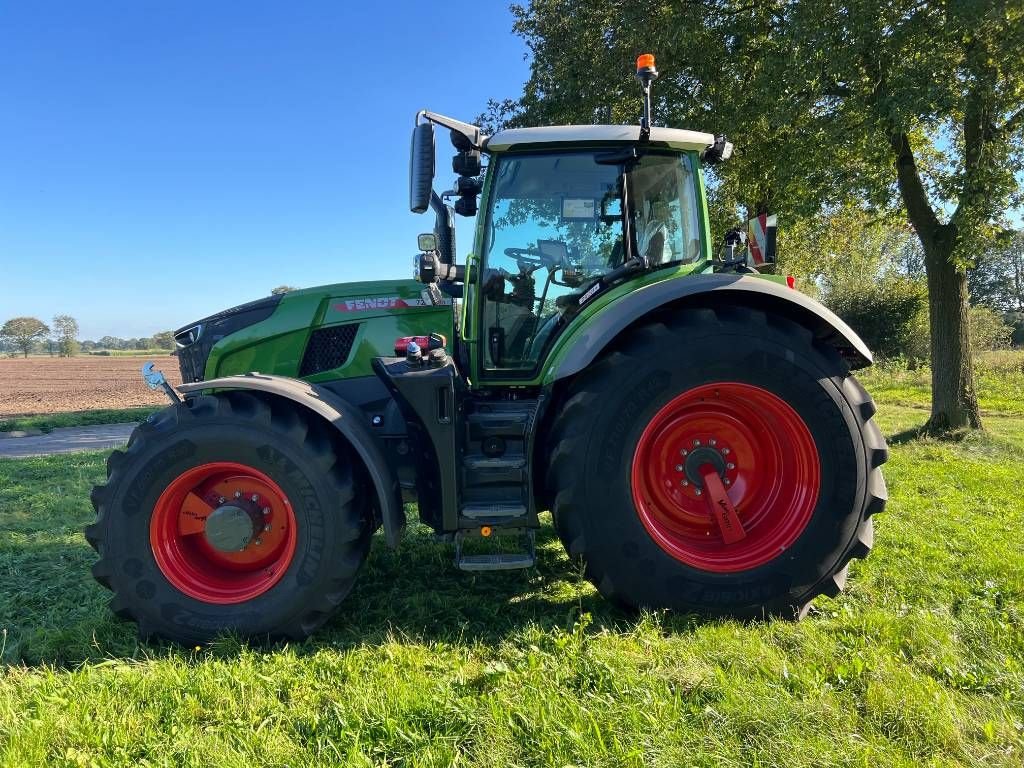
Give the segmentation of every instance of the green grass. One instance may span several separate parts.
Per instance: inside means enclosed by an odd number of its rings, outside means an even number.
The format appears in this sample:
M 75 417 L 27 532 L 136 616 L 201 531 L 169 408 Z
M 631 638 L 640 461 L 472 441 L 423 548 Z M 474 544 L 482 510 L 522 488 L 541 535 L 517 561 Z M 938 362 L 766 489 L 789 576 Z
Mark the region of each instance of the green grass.
M 975 362 L 975 382 L 982 414 L 998 417 L 1008 415 L 1024 416 L 1024 349 L 979 353 Z M 926 409 L 930 409 L 930 367 L 910 369 L 901 361 L 886 361 L 862 372 L 859 376 L 875 397 L 890 404 Z
M 136 422 L 140 422 L 161 408 L 155 407 L 137 407 L 120 409 L 100 409 L 14 417 L 0 420 L 0 432 L 19 430 L 37 430 L 47 433 L 58 427 L 69 427 Z
M 0 619 L 3 666 L 0 670 L 0 761 L 7 765 L 458 766 L 1020 766 L 1024 755 L 1024 471 L 1024 417 L 989 419 L 990 432 L 947 444 L 923 438 L 895 443 L 887 470 L 891 502 L 876 522 L 876 549 L 868 560 L 854 564 L 846 593 L 835 600 L 821 599 L 805 622 L 740 623 L 661 614 L 623 615 L 602 601 L 566 557 L 547 526 L 540 536 L 539 568 L 528 573 L 470 575 L 453 570 L 449 551 L 418 529 L 393 553 L 378 540 L 353 593 L 327 628 L 303 645 L 249 647 L 228 639 L 196 649 L 137 644 L 132 626 L 120 624 L 105 609 L 107 594 L 87 576 L 93 557 L 79 530 L 91 517 L 88 487 L 103 477 L 103 453 L 0 462 Z M 881 400 L 880 424 L 890 437 L 920 424 L 926 415 L 914 404 L 900 405 Z

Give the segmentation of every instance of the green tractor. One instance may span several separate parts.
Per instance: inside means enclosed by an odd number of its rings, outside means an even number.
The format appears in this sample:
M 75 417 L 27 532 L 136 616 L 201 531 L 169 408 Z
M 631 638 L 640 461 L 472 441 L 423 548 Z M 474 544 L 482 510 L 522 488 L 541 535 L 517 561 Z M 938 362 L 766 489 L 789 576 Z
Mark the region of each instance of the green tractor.
M 192 643 L 228 631 L 251 637 L 305 638 L 328 619 L 350 591 L 378 528 L 390 546 L 398 546 L 406 521 L 404 504 L 414 502 L 420 519 L 453 546 L 455 566 L 468 571 L 530 568 L 541 511 L 550 510 L 561 542 L 601 593 L 615 604 L 737 617 L 802 616 L 815 596 L 840 592 L 851 558 L 866 556 L 873 540 L 872 515 L 883 510 L 887 490 L 879 467 L 888 457 L 871 398 L 850 372 L 872 362 L 866 345 L 835 315 L 776 276 L 760 273 L 733 233 L 719 250 L 711 247 L 703 169 L 732 153 L 724 137 L 650 125 L 653 56 L 637 60 L 645 107 L 640 126 L 600 125 L 506 129 L 486 137 L 474 126 L 424 110 L 417 115 L 412 141 L 410 199 L 412 212 L 435 211 L 434 232 L 420 236 L 415 279 L 336 284 L 262 298 L 190 324 L 175 333 L 183 383 L 175 390 L 147 365 L 149 385 L 164 388 L 173 403 L 137 427 L 125 450 L 110 454 L 107 483 L 91 494 L 97 517 L 85 535 L 100 556 L 92 572 L 113 594 L 112 611 L 137 623 L 140 634 Z M 433 188 L 437 129 L 451 134 L 455 188 L 439 195 Z M 473 249 L 463 265 L 456 265 L 454 214 L 477 215 Z M 771 262 L 771 238 L 760 254 Z

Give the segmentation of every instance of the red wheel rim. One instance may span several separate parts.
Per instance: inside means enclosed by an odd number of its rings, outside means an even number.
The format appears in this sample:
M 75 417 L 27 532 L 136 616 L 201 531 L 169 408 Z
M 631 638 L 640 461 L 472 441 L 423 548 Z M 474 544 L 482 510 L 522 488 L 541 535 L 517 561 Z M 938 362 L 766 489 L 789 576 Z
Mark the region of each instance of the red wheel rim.
M 792 407 L 775 395 L 759 387 L 741 383 L 723 382 L 700 386 L 680 394 L 660 409 L 644 430 L 635 450 L 631 475 L 633 499 L 641 521 L 655 542 L 672 557 L 686 564 L 710 572 L 733 572 L 755 568 L 776 558 L 794 542 L 810 521 L 820 491 L 820 466 L 816 446 L 805 423 Z M 712 458 L 725 491 L 742 524 L 743 538 L 727 544 L 708 503 L 709 492 L 701 483 L 696 464 L 706 467 Z
M 288 498 L 277 484 L 265 474 L 246 465 L 232 462 L 216 462 L 198 466 L 183 472 L 169 484 L 156 502 L 150 523 L 150 544 L 158 567 L 171 584 L 182 592 L 200 601 L 216 604 L 232 604 L 246 601 L 265 593 L 279 581 L 292 561 L 296 547 L 297 531 L 294 513 Z M 207 518 L 226 503 L 243 510 L 252 520 L 252 539 L 236 551 L 224 551 L 212 545 L 205 534 Z

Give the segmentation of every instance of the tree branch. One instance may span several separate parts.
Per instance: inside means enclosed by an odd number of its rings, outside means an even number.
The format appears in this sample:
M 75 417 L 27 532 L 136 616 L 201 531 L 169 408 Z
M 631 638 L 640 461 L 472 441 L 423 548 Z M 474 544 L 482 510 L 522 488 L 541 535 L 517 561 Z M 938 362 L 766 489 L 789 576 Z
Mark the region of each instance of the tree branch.
M 1019 127 L 1024 126 L 1024 107 L 1012 115 L 1006 121 L 998 130 L 1000 134 L 1007 136 L 1015 131 Z
M 934 238 L 940 224 L 932 208 L 918 170 L 907 133 L 890 134 L 889 140 L 896 157 L 896 169 L 898 185 L 911 222 L 920 236 L 924 235 L 930 240 Z

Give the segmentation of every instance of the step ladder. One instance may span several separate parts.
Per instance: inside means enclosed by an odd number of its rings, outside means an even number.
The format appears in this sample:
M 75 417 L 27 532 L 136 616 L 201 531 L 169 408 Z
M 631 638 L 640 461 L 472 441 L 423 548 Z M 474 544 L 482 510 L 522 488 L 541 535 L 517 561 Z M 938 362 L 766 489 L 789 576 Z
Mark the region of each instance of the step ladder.
M 455 564 L 460 570 L 473 572 L 524 569 L 533 567 L 536 563 L 535 530 L 527 530 L 519 533 L 517 537 L 523 547 L 520 551 L 512 551 L 466 554 L 463 550 L 464 541 L 469 537 L 462 531 L 455 534 Z M 506 535 L 494 538 L 506 539 L 514 537 Z M 482 538 L 478 536 L 471 536 L 475 539 Z

